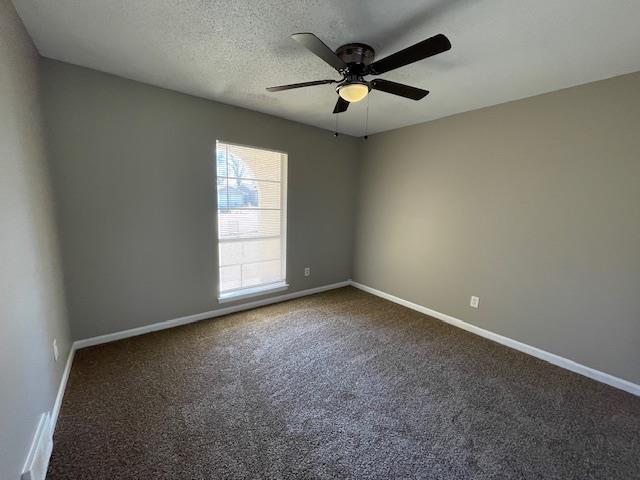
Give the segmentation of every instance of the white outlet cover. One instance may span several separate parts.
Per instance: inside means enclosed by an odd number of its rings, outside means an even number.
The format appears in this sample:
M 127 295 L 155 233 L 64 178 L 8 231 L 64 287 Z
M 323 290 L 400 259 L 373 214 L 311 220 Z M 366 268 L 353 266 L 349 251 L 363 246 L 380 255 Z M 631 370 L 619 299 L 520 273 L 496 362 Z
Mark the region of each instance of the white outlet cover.
M 479 308 L 479 297 L 475 296 L 471 296 L 470 301 L 470 306 L 473 308 Z
M 57 363 L 59 357 L 59 353 L 57 343 L 57 339 L 54 339 L 53 342 L 53 353 L 54 359 Z
M 306 276 L 310 276 L 310 267 L 305 267 L 304 270 L 304 275 Z

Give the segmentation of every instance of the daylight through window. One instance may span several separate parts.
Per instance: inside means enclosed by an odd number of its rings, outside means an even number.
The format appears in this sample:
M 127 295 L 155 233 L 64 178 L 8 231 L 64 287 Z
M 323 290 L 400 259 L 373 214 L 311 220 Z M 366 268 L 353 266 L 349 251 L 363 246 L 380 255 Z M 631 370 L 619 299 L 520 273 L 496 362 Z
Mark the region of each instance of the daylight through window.
M 216 154 L 217 174 L 217 209 L 219 257 L 219 298 L 223 300 L 286 287 L 286 180 L 287 154 L 280 152 L 217 142 Z

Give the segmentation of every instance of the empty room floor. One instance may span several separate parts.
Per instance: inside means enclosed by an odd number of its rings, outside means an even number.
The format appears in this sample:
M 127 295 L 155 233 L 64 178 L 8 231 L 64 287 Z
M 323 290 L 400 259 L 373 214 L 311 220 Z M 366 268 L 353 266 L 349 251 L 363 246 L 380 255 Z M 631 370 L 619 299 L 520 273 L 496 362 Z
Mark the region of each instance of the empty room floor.
M 167 479 L 420 478 L 439 479 L 540 478 L 640 479 L 640 398 L 562 369 L 348 286 L 338 290 L 77 351 L 55 434 L 55 445 L 47 479 Z

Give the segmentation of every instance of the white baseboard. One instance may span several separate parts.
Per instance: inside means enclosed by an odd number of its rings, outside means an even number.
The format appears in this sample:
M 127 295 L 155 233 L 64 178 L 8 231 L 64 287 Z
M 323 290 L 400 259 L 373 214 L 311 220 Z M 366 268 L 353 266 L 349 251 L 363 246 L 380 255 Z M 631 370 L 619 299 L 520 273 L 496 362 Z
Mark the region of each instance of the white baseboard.
M 370 287 L 351 280 L 332 284 L 254 301 L 156 323 L 132 329 L 75 341 L 71 346 L 54 405 L 48 425 L 51 436 L 54 433 L 66 386 L 76 350 L 117 340 L 175 327 L 202 320 L 268 305 L 351 285 L 364 291 L 438 319 L 452 325 L 546 361 L 555 365 L 636 395 L 640 397 L 640 386 L 628 381 L 594 369 L 560 356 L 478 327 L 456 318 Z M 33 459 L 36 451 L 36 442 L 31 447 L 25 466 Z M 39 424 L 34 443 L 38 439 L 39 432 L 43 427 Z
M 481 328 L 448 315 L 400 298 L 351 280 L 351 285 L 359 289 L 385 299 L 401 305 L 438 319 L 452 325 L 501 344 L 528 354 L 563 368 L 636 395 L 640 397 L 640 385 L 634 383 L 578 363 L 574 361 L 518 341 Z
M 53 436 L 70 372 L 75 352 L 75 345 L 71 344 L 56 396 L 52 410 L 41 415 L 26 459 L 23 468 L 21 476 L 21 480 L 45 480 L 47 470 L 53 447 Z
M 346 280 L 341 282 L 289 293 L 273 297 L 269 297 L 253 301 L 221 308 L 201 313 L 155 323 L 135 328 L 75 341 L 74 344 L 75 349 L 79 349 L 97 345 L 152 332 L 180 326 L 202 320 L 225 315 L 258 307 L 281 302 L 326 291 L 347 286 L 351 284 L 350 280 Z
M 75 353 L 77 349 L 109 342 L 224 315 L 297 298 L 351 285 L 359 289 L 430 316 L 488 339 L 536 357 L 558 366 L 636 395 L 640 396 L 640 386 L 628 381 L 594 369 L 557 355 L 481 328 L 445 314 L 370 287 L 351 280 L 263 299 L 166 321 L 156 323 L 141 327 L 76 341 L 71 346 L 63 373 L 50 419 L 44 413 L 40 420 L 25 464 L 23 480 L 39 480 L 40 477 L 31 472 L 45 472 L 53 444 L 51 438 L 54 432 Z M 41 442 L 43 438 L 49 438 L 49 442 L 43 447 Z M 47 460 L 41 464 L 43 458 Z
M 50 421 L 51 425 L 50 429 L 52 435 L 53 435 L 61 406 L 67 383 L 70 373 L 76 348 L 74 341 L 70 348 L 65 366 L 58 390 L 51 415 Z
M 48 411 L 47 413 L 42 413 L 39 419 L 26 460 L 23 467 L 20 480 L 45 480 L 48 466 L 53 447 L 51 425 L 52 425 Z

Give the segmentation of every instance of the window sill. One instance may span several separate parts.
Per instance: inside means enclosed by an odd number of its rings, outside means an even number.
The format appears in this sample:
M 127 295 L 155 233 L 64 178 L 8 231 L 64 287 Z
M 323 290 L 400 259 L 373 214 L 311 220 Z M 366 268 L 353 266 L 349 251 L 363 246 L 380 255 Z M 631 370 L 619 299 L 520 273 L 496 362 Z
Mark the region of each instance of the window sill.
M 222 294 L 218 298 L 218 303 L 224 303 L 236 301 L 250 298 L 263 295 L 287 290 L 289 286 L 286 282 L 279 282 L 277 283 L 244 289 Z

